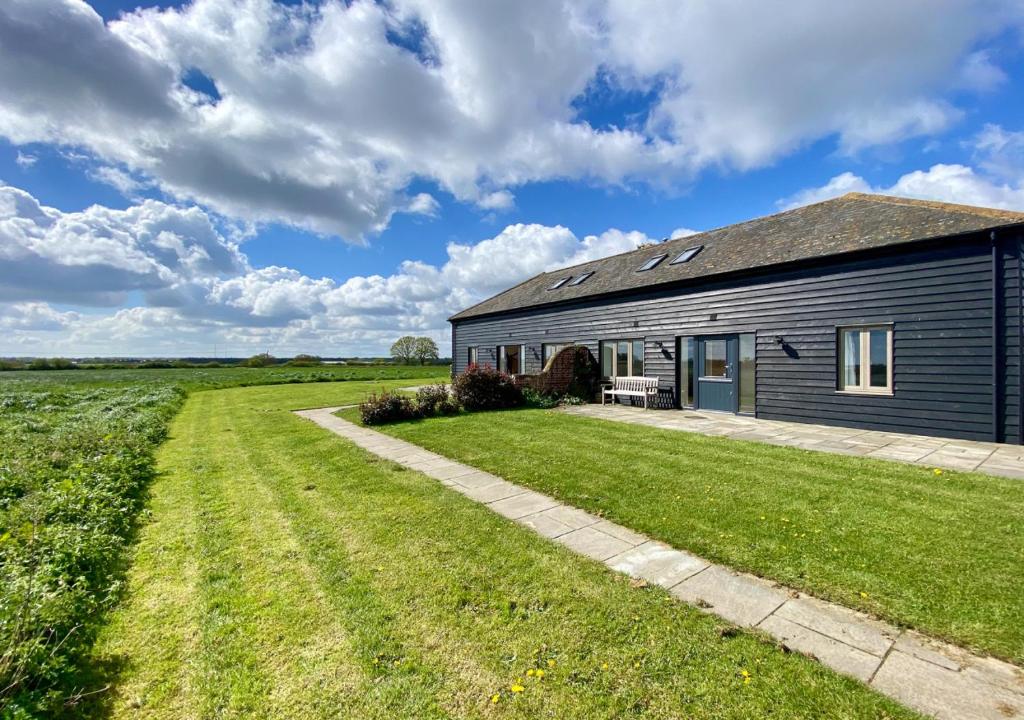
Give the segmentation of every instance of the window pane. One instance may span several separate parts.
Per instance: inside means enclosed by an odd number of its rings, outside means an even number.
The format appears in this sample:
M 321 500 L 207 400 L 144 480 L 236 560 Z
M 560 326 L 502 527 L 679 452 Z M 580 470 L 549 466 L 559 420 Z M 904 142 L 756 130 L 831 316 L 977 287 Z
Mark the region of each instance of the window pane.
M 505 348 L 506 364 L 506 372 L 510 374 L 518 374 L 521 372 L 520 365 L 520 346 L 508 346 Z
M 632 375 L 637 376 L 643 376 L 644 372 L 644 341 L 640 340 L 634 340 L 632 344 Z
M 477 355 L 477 348 L 473 347 L 468 348 L 468 365 L 474 365 L 478 364 Z
M 739 412 L 755 412 L 755 334 L 740 334 L 739 339 Z
M 630 344 L 628 341 L 620 341 L 617 343 L 616 362 L 616 376 L 624 377 L 629 375 L 628 362 L 629 364 Z
M 704 341 L 704 363 L 702 377 L 726 377 L 727 355 L 727 341 L 723 339 L 716 339 Z
M 606 378 L 614 376 L 614 344 L 607 342 L 601 342 L 601 375 Z
M 888 331 L 884 329 L 874 329 L 869 331 L 870 375 L 870 386 L 884 388 L 888 386 Z
M 844 388 L 856 388 L 860 386 L 860 330 L 842 330 L 843 355 L 842 384 Z
M 680 339 L 680 382 L 681 386 L 680 391 L 680 404 L 685 407 L 694 405 L 694 338 L 690 337 L 684 337 Z

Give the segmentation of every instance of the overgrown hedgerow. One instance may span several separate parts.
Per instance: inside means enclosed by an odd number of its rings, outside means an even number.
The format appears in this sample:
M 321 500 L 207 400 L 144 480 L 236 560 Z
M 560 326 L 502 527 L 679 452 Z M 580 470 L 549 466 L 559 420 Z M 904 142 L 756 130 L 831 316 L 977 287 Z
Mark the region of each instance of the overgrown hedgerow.
M 76 688 L 82 688 L 81 660 L 90 647 L 106 611 L 117 601 L 121 591 L 126 549 L 154 472 L 153 448 L 164 439 L 168 423 L 183 401 L 185 392 L 174 386 L 12 391 L 0 394 L 0 575 L 0 717 L 58 716 L 75 698 Z

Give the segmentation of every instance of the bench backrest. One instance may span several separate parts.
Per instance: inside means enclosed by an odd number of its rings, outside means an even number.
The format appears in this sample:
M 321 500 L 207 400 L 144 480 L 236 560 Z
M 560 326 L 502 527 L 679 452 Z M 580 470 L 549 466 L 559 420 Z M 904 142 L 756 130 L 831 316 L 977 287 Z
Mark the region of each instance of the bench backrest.
M 613 386 L 613 390 L 629 391 L 634 392 L 647 392 L 656 391 L 659 383 L 659 379 L 639 376 L 624 376 L 614 378 Z

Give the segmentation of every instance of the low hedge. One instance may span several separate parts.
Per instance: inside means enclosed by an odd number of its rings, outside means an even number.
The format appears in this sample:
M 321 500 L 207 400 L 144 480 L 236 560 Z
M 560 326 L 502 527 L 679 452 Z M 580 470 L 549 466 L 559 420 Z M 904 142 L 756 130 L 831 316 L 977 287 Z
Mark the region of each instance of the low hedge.
M 452 384 L 452 390 L 457 402 L 468 411 L 506 409 L 520 406 L 524 404 L 523 392 L 511 375 L 491 368 L 471 365 L 466 371 L 456 377 Z

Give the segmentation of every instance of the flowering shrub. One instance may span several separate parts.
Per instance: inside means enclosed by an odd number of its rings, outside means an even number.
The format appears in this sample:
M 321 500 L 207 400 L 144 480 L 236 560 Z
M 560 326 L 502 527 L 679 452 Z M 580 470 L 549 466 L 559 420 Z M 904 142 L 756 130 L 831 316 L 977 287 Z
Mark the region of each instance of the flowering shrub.
M 379 393 L 373 393 L 359 406 L 360 414 L 363 424 L 368 425 L 377 425 L 418 418 L 421 414 L 417 405 L 408 397 L 383 390 Z
M 421 387 L 417 392 L 416 404 L 421 415 L 425 417 L 440 415 L 449 415 L 457 413 L 460 408 L 445 383 Z
M 489 410 L 517 407 L 525 403 L 522 390 L 510 375 L 490 368 L 471 365 L 465 372 L 455 378 L 452 384 L 453 394 L 460 405 L 468 411 Z

